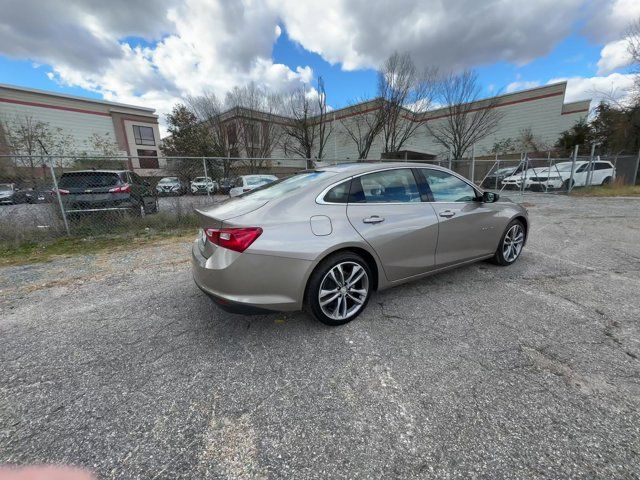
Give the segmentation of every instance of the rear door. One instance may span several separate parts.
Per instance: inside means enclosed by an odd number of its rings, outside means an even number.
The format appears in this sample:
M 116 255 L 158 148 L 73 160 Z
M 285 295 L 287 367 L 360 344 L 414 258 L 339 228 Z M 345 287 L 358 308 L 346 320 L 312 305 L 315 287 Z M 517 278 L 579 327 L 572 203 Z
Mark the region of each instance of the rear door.
M 431 205 L 423 200 L 413 171 L 409 168 L 395 168 L 367 174 L 353 178 L 347 209 L 347 215 L 350 222 L 357 231 L 375 250 L 382 264 L 386 276 L 391 282 L 420 274 L 430 270 L 434 267 L 436 246 L 438 237 L 438 220 Z
M 484 256 L 493 253 L 497 247 L 505 221 L 499 218 L 497 210 L 479 200 L 479 192 L 466 181 L 457 176 L 445 171 L 427 168 L 422 168 L 418 170 L 425 178 L 433 200 L 432 204 L 439 222 L 439 235 L 436 256 L 436 267 L 442 267 Z

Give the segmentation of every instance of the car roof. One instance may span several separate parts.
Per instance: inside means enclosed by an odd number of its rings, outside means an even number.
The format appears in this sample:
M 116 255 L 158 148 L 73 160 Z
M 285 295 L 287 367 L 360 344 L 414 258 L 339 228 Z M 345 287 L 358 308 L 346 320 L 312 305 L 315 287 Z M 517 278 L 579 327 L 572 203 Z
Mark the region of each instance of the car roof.
M 122 170 L 100 169 L 87 169 L 85 170 L 77 170 L 65 172 L 62 174 L 84 173 L 113 173 L 117 174 L 129 172 L 129 170 Z
M 435 164 L 424 162 L 356 162 L 352 163 L 345 163 L 333 165 L 321 166 L 314 169 L 317 171 L 324 171 L 348 174 L 352 175 L 390 168 L 413 168 L 426 167 L 446 171 L 447 169 Z

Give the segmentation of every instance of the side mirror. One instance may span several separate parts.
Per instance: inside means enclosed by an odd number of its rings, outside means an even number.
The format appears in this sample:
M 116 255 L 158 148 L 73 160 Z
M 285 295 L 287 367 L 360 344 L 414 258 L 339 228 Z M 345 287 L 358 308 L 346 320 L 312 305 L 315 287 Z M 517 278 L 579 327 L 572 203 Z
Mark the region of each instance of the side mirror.
M 483 203 L 493 203 L 497 202 L 499 198 L 498 194 L 493 192 L 485 191 L 482 198 Z

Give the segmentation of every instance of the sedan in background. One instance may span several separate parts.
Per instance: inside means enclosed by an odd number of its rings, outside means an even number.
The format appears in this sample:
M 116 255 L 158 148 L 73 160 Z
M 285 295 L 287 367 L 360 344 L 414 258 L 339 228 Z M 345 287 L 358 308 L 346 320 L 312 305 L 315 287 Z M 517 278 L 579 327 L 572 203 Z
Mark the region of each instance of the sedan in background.
M 574 162 L 561 162 L 556 164 L 551 167 L 538 172 L 531 180 L 530 189 L 538 191 L 544 191 L 552 189 L 560 189 L 569 190 L 570 188 L 591 185 L 605 185 L 610 183 L 615 177 L 615 169 L 612 163 L 608 161 L 601 161 L 599 159 L 591 163 L 591 168 L 589 168 L 589 161 L 576 161 L 573 170 L 573 178 L 571 174 Z
M 535 177 L 538 172 L 541 172 L 546 168 L 542 167 L 536 168 L 530 168 L 515 174 L 510 175 L 504 178 L 501 183 L 501 188 L 519 190 L 523 188 L 523 181 L 524 183 L 524 189 L 528 189 L 532 183 L 532 178 Z
M 50 202 L 53 198 L 54 188 L 53 186 L 41 186 L 30 190 L 26 191 L 26 202 L 31 204 L 42 203 Z
M 240 313 L 307 310 L 326 325 L 339 325 L 349 322 L 362 313 L 373 292 L 476 261 L 490 259 L 502 266 L 512 265 L 519 258 L 526 241 L 529 223 L 526 209 L 491 192 L 485 192 L 458 174 L 441 167 L 402 163 L 358 164 L 332 166 L 306 171 L 211 207 L 198 210 L 201 231 L 192 248 L 192 266 L 195 283 L 222 308 Z
M 156 191 L 158 195 L 172 195 L 177 196 L 185 194 L 187 190 L 185 186 L 178 177 L 165 177 L 160 180 L 156 186 Z
M 229 195 L 232 197 L 238 196 L 278 180 L 278 178 L 274 175 L 243 175 L 235 179 L 232 187 L 229 191 Z
M 522 171 L 522 165 L 514 166 L 500 168 L 492 172 L 486 176 L 482 182 L 481 187 L 488 189 L 500 189 L 502 185 L 502 182 L 506 177 L 514 175 Z
M 191 193 L 195 195 L 200 194 L 215 194 L 218 190 L 218 184 L 213 180 L 209 177 L 197 177 L 191 182 L 190 187 Z
M 0 204 L 11 204 L 26 203 L 26 191 L 19 188 L 14 184 L 0 184 Z

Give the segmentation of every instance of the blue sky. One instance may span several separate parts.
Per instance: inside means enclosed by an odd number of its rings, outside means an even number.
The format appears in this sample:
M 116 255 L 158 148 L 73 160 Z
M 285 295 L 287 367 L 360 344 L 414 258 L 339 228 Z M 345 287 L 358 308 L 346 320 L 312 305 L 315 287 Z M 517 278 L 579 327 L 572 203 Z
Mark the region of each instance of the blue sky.
M 307 0 L 157 0 L 150 9 L 145 3 L 120 0 L 98 3 L 81 0 L 68 0 L 64 10 L 47 0 L 10 0 L 0 19 L 0 82 L 9 84 L 153 107 L 163 114 L 187 95 L 213 92 L 222 99 L 228 90 L 253 80 L 272 90 L 287 92 L 304 83 L 315 85 L 318 77 L 323 76 L 331 107 L 340 108 L 354 100 L 376 95 L 376 68 L 394 51 L 409 52 L 419 67 L 436 66 L 442 71 L 476 68 L 485 96 L 545 84 L 555 78 L 568 79 L 567 100 L 593 97 L 595 91 L 627 88 L 631 82 L 624 50 L 624 31 L 631 19 L 640 18 L 639 0 L 485 0 L 449 0 L 445 5 L 438 0 L 410 0 L 384 1 L 332 0 L 326 3 Z

